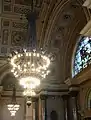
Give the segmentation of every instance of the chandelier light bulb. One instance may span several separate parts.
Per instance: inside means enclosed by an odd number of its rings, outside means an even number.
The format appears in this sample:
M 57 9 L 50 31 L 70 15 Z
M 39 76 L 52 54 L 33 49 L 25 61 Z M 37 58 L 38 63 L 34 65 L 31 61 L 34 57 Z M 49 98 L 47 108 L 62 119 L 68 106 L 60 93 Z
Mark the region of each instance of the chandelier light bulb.
M 31 53 L 29 53 L 29 56 L 31 56 Z

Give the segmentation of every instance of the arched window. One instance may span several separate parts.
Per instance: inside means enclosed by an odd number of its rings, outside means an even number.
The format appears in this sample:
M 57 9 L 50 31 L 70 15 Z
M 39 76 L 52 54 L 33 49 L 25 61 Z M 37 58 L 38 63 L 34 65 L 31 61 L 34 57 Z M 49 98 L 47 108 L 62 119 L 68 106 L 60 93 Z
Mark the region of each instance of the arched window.
M 91 61 L 91 37 L 81 37 L 81 38 L 77 46 L 74 59 L 73 72 L 73 76 L 74 76 L 84 69 L 84 68 L 88 66 L 89 63 L 90 65 Z

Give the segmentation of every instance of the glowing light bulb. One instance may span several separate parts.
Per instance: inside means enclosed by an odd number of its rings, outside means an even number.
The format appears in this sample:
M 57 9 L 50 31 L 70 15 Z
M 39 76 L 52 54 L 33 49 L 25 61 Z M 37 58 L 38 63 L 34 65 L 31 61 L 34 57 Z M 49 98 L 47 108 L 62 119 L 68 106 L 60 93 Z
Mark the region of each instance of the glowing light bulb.
M 13 68 L 11 71 L 12 72 L 14 72 Z
M 25 65 L 24 63 L 24 67 L 27 67 L 26 63 Z
M 26 56 L 29 56 L 28 52 L 27 54 L 26 52 Z
M 18 65 L 18 69 L 20 70 L 20 65 Z
M 31 53 L 29 53 L 29 56 L 31 56 Z
M 18 57 L 21 57 L 20 53 L 19 55 L 18 53 Z
M 33 53 L 33 56 L 36 56 L 36 53 Z
M 24 69 L 24 72 L 28 71 L 26 70 L 28 69 Z
M 38 52 L 37 55 L 38 58 L 40 56 Z
M 30 62 L 28 62 L 28 65 L 30 65 Z

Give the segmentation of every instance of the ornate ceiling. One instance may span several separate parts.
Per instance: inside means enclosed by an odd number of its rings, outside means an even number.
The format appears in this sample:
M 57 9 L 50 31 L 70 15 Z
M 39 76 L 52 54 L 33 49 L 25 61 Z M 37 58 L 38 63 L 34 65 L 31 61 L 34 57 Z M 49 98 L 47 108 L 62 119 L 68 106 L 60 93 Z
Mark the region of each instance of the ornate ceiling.
M 34 0 L 35 8 L 38 11 L 39 15 L 37 21 L 37 35 L 38 45 L 39 47 L 43 47 L 51 52 L 55 59 L 53 62 L 53 66 L 51 74 L 43 84 L 49 85 L 49 82 L 51 87 L 53 84 L 53 87 L 57 86 L 61 86 L 67 78 L 71 77 L 71 69 L 72 65 L 71 64 L 73 59 L 72 59 L 75 46 L 77 42 L 79 35 L 80 32 L 90 18 L 91 13 L 88 9 L 82 6 L 84 0 L 38 0 Z M 31 9 L 31 5 L 30 0 L 28 0 L 25 2 L 26 0 L 1 0 L 0 7 L 0 57 L 0 80 L 1 85 L 4 85 L 4 87 L 9 86 L 7 87 L 8 89 L 11 84 L 12 86 L 12 81 L 16 81 L 16 79 L 11 75 L 10 70 L 10 65 L 8 64 L 8 60 L 6 56 L 14 50 L 19 50 L 20 47 L 23 46 L 26 39 L 27 33 L 27 21 L 25 15 L 27 15 Z

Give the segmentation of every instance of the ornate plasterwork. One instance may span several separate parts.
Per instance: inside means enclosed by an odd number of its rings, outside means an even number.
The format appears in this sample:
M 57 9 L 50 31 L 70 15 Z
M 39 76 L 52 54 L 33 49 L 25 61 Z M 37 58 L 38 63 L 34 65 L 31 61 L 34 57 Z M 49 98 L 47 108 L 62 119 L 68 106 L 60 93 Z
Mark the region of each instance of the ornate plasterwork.
M 58 56 L 57 66 L 56 66 L 58 71 L 56 72 L 59 73 L 59 80 L 60 78 L 64 81 L 68 76 L 71 76 L 71 64 L 72 52 L 76 43 L 77 38 L 75 37 L 78 37 L 81 29 L 83 28 L 86 23 L 86 19 L 87 15 L 86 10 L 84 14 L 84 9 L 82 7 L 82 1 L 75 1 L 77 0 L 71 1 L 64 1 L 66 0 L 61 1 L 59 0 L 57 4 L 57 2 L 52 10 L 50 15 L 48 14 L 46 15 L 46 19 L 45 17 L 43 25 L 45 25 L 44 32 L 42 28 L 42 33 L 43 33 L 41 38 L 39 39 L 43 40 L 42 39 L 46 40 L 44 41 L 40 42 L 43 44 L 43 42 L 44 42 L 46 48 L 50 49 L 50 51 L 56 51 L 56 50 L 60 52 L 56 52 L 56 56 Z M 47 10 L 49 11 L 52 9 L 50 8 Z M 44 12 L 47 13 L 47 12 L 48 11 Z M 53 4 L 52 2 L 51 4 Z M 86 14 L 86 18 L 85 16 Z M 47 26 L 46 24 L 47 22 Z M 89 17 L 89 14 L 88 15 Z
M 12 15 L 12 13 L 17 14 L 17 13 L 20 14 L 28 14 L 30 12 L 31 8 L 31 1 L 27 0 L 28 1 L 24 0 L 4 0 L 3 3 L 3 12 L 5 13 L 9 13 L 10 11 Z M 34 8 L 38 10 L 40 9 L 42 2 L 42 0 L 33 0 L 34 4 Z
M 23 32 L 19 31 L 12 31 L 12 32 L 11 45 L 14 46 L 22 46 L 24 43 L 25 37 Z

